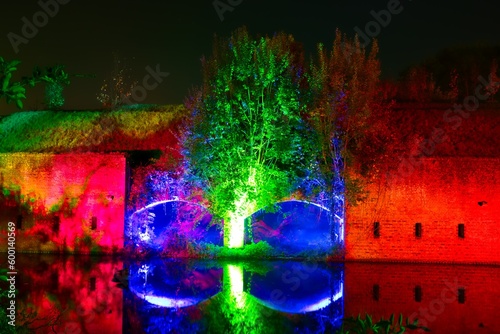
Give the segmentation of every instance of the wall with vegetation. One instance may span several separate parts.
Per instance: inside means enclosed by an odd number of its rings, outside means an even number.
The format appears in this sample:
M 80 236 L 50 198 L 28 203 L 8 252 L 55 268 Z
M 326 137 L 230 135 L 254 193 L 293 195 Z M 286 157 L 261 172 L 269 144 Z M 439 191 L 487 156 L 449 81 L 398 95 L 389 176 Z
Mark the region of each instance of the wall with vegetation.
M 500 118 L 500 105 L 496 103 L 486 103 L 481 105 L 476 109 L 464 105 L 447 103 L 399 103 L 394 105 L 386 121 L 390 131 L 386 136 L 388 148 L 387 152 L 391 158 L 406 158 L 410 155 L 427 157 L 431 156 L 450 157 L 500 157 L 500 136 L 497 135 Z
M 40 154 L 15 153 L 11 154 L 0 154 L 0 238 L 5 240 L 7 233 L 6 228 L 9 221 L 15 222 L 17 226 L 16 248 L 18 252 L 51 252 L 104 253 L 117 252 L 123 248 L 123 227 L 125 207 L 125 157 L 121 154 Z M 0 251 L 6 251 L 7 243 L 1 242 Z
M 160 201 L 178 199 L 207 204 L 204 194 L 183 178 L 181 147 L 182 123 L 188 112 L 183 106 L 134 106 L 115 111 L 53 111 L 19 112 L 0 120 L 0 153 L 13 153 L 0 155 L 0 174 L 1 237 L 5 236 L 5 222 L 22 216 L 23 233 L 31 238 L 20 238 L 19 245 L 30 251 L 97 251 L 96 242 L 89 244 L 90 240 L 104 240 L 86 230 L 94 215 L 99 220 L 115 209 L 119 214 L 109 214 L 118 231 L 123 237 L 123 210 L 118 207 L 125 204 L 129 215 L 147 205 Z M 358 207 L 347 207 L 348 220 L 346 241 L 347 259 L 417 260 L 431 261 L 500 262 L 497 250 L 498 212 L 498 159 L 500 155 L 500 138 L 498 134 L 498 106 L 487 102 L 476 110 L 456 109 L 447 104 L 396 104 L 387 117 L 387 141 L 389 145 L 384 158 L 375 168 L 383 174 L 387 168 L 398 177 L 389 180 L 380 176 L 369 188 L 369 199 Z M 100 204 L 104 213 L 93 214 L 94 202 L 106 203 L 109 187 L 120 190 L 121 198 L 129 194 L 127 203 L 117 203 L 116 198 L 108 204 Z M 125 152 L 129 165 L 129 188 L 125 192 L 125 158 L 107 158 L 83 152 Z M 280 242 L 287 231 L 266 227 L 268 236 Z M 410 161 L 412 157 L 417 167 L 403 166 L 402 173 L 397 172 L 400 165 L 384 161 Z M 115 245 L 110 241 L 97 241 L 101 251 L 109 251 Z M 373 222 L 380 222 L 380 238 L 373 238 Z M 422 225 L 422 237 L 415 237 L 415 225 L 419 221 Z M 58 233 L 51 232 L 57 215 L 60 220 Z M 458 238 L 458 226 L 463 222 L 465 238 Z M 106 165 L 92 175 L 92 168 L 102 162 Z M 95 193 L 84 191 L 85 187 L 97 189 Z M 374 141 L 372 149 L 376 150 L 380 144 Z M 71 234 L 65 224 L 75 230 Z M 155 154 L 141 154 L 147 151 Z
M 136 110 L 131 107 L 123 110 L 107 111 L 30 111 L 18 112 L 0 120 L 0 153 L 21 152 L 55 153 L 78 152 L 100 152 L 146 150 L 170 150 L 178 146 L 178 126 L 186 112 L 183 106 L 175 105 L 151 107 L 143 106 Z
M 364 203 L 347 209 L 346 244 L 346 259 L 357 260 L 435 261 L 439 262 L 500 263 L 500 179 L 500 158 L 421 158 L 419 165 L 405 175 L 395 173 L 383 175 L 371 184 L 368 198 Z M 418 232 L 417 223 L 421 224 L 420 236 Z

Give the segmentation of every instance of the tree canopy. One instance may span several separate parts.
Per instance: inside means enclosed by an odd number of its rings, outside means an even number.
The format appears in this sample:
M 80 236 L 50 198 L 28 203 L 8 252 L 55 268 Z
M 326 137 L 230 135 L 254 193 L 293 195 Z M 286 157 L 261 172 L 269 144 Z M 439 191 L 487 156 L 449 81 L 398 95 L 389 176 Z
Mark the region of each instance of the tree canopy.
M 0 56 L 0 98 L 5 98 L 7 103 L 14 102 L 19 109 L 23 109 L 23 102 L 26 98 L 26 87 L 33 87 L 40 83 L 45 83 L 45 103 L 49 109 L 57 109 L 63 106 L 65 100 L 63 96 L 63 91 L 64 87 L 70 84 L 70 76 L 65 70 L 65 65 L 57 65 L 43 68 L 36 66 L 33 71 L 31 76 L 24 77 L 19 81 L 13 81 L 13 75 L 21 63 L 19 60 L 6 61 Z M 89 75 L 73 74 L 72 77 L 89 77 Z
M 202 184 L 213 213 L 225 222 L 225 243 L 230 247 L 242 247 L 243 241 L 244 219 L 258 209 L 271 207 L 274 203 L 288 197 L 295 191 L 311 192 L 311 187 L 315 187 L 315 193 L 321 192 L 329 194 L 325 203 L 335 211 L 344 209 L 344 183 L 348 182 L 348 192 L 355 195 L 360 193 L 359 179 L 351 176 L 368 169 L 372 158 L 382 151 L 371 127 L 376 124 L 373 115 L 384 109 L 376 103 L 377 87 L 380 70 L 377 58 L 377 42 L 372 43 L 371 52 L 367 55 L 357 39 L 349 40 L 338 31 L 330 53 L 320 44 L 316 58 L 307 64 L 301 44 L 290 35 L 278 33 L 270 37 L 253 38 L 244 27 L 236 31 L 227 39 L 216 38 L 211 58 L 202 60 L 203 84 L 186 103 L 192 114 L 192 121 L 185 145 L 185 155 L 189 163 L 191 174 Z M 364 149 L 370 151 L 367 157 L 356 159 Z M 354 169 L 355 173 L 345 174 L 348 168 Z
M 494 83 L 500 81 L 500 75 L 498 65 L 500 61 L 500 45 L 477 44 L 475 45 L 465 45 L 446 48 L 419 63 L 409 67 L 401 73 L 398 90 L 395 95 L 398 100 L 423 102 L 436 101 L 445 101 L 454 102 L 467 96 L 474 95 L 477 87 L 482 86 L 484 81 L 480 79 L 480 75 L 487 81 Z M 499 90 L 496 84 L 487 88 L 491 100 L 497 99 Z
M 373 42 L 369 53 L 362 47 L 356 37 L 351 40 L 337 30 L 335 40 L 329 53 L 323 45 L 318 45 L 317 54 L 310 67 L 309 76 L 312 99 L 307 114 L 307 118 L 315 133 L 318 155 L 316 159 L 326 192 L 333 195 L 345 191 L 353 204 L 363 193 L 361 188 L 363 179 L 356 175 L 362 175 L 366 176 L 374 160 L 382 154 L 384 146 L 382 137 L 389 135 L 383 130 L 384 113 L 387 109 L 387 105 L 380 103 L 378 88 L 380 71 L 380 64 L 377 58 L 378 48 L 377 41 Z M 345 182 L 345 189 L 340 189 Z
M 291 193 L 299 178 L 307 171 L 308 155 L 312 147 L 306 124 L 301 117 L 307 106 L 303 87 L 306 83 L 301 45 L 294 41 L 292 36 L 281 33 L 271 37 L 252 38 L 244 28 L 238 30 L 227 40 L 216 39 L 212 57 L 203 60 L 204 83 L 189 105 L 194 117 L 191 133 L 186 146 L 186 153 L 195 175 L 205 181 L 206 193 L 212 205 L 212 211 L 229 225 L 239 225 L 236 229 L 242 231 L 244 218 L 260 208 L 267 207 Z M 231 246 L 242 246 L 242 236 L 233 239 L 230 231 L 226 241 Z

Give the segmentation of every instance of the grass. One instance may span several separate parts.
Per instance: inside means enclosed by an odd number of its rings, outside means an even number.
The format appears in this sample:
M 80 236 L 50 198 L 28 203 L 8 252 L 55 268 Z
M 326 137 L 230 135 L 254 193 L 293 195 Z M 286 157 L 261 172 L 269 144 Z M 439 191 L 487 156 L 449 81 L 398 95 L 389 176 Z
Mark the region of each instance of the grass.
M 210 244 L 202 244 L 196 247 L 193 251 L 194 257 L 207 258 L 222 260 L 227 259 L 250 260 L 270 260 L 285 259 L 327 261 L 331 254 L 322 253 L 312 250 L 305 251 L 289 256 L 285 250 L 278 250 L 265 241 L 260 241 L 257 243 L 248 244 L 241 248 L 230 248 L 218 246 Z
M 212 258 L 225 259 L 259 259 L 271 257 L 276 255 L 277 251 L 270 245 L 264 241 L 257 242 L 259 243 L 245 245 L 243 248 L 232 248 L 222 247 L 214 245 L 207 245 L 205 250 L 201 254 Z

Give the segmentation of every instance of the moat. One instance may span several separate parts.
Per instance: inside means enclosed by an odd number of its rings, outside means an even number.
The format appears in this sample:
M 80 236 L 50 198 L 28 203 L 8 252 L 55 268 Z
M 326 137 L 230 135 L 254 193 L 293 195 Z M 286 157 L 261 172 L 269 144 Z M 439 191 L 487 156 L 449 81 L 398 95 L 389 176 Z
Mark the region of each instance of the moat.
M 105 333 L 271 333 L 276 331 L 302 333 L 334 333 L 340 326 L 343 318 L 368 313 L 376 319 L 402 313 L 404 317 L 416 318 L 435 333 L 500 333 L 495 323 L 497 301 L 500 296 L 500 268 L 487 266 L 463 266 L 416 264 L 335 263 L 290 261 L 267 261 L 251 262 L 166 259 L 154 258 L 137 262 L 108 257 L 69 256 L 17 254 L 18 273 L 16 281 L 19 292 L 17 299 L 18 310 L 34 333 L 96 333 L 106 329 Z

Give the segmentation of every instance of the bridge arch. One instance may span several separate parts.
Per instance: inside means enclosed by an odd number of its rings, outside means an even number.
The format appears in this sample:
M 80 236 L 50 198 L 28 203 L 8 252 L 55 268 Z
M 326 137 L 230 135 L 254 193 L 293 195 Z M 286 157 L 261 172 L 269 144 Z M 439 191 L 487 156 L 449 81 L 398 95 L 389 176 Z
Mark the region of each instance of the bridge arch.
M 246 243 L 265 241 L 280 252 L 291 256 L 298 255 L 315 255 L 330 254 L 333 248 L 343 244 L 344 234 L 343 217 L 333 216 L 328 208 L 317 203 L 300 200 L 289 200 L 276 203 L 274 212 L 270 212 L 260 209 L 246 219 L 245 236 Z M 127 242 L 134 247 L 142 247 L 150 251 L 157 252 L 173 250 L 182 250 L 202 242 L 222 246 L 223 242 L 223 226 L 212 224 L 212 216 L 207 208 L 201 204 L 184 200 L 175 199 L 159 201 L 148 205 L 134 212 L 127 221 L 125 234 L 127 238 Z
M 336 216 L 332 215 L 329 209 L 317 203 L 299 200 L 290 200 L 276 203 L 274 212 L 267 212 L 263 210 L 259 210 L 250 216 L 246 230 L 246 242 L 254 242 L 265 241 L 275 248 L 287 254 L 292 255 L 306 254 L 311 255 L 330 254 L 334 247 L 342 244 L 344 236 L 343 219 L 339 220 Z
M 206 207 L 197 203 L 181 200 L 174 199 L 155 202 L 135 212 L 129 217 L 127 221 L 125 234 L 127 238 L 127 242 L 134 248 L 138 247 L 155 252 L 170 251 L 168 250 L 181 252 L 193 245 L 198 244 L 201 242 L 222 246 L 223 242 L 222 228 L 216 225 L 212 225 L 212 216 Z

